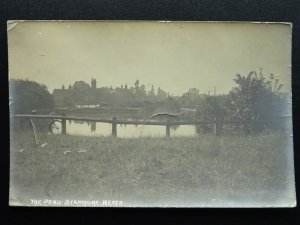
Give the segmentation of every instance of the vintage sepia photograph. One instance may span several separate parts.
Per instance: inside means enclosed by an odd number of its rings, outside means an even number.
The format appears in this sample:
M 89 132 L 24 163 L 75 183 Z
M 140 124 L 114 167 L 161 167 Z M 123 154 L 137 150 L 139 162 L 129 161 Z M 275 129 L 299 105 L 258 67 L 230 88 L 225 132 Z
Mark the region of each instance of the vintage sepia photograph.
M 292 23 L 212 22 L 132 21 L 7 21 L 9 72 L 10 148 L 10 184 L 9 205 L 15 206 L 92 207 L 296 207 L 293 147 L 291 72 Z

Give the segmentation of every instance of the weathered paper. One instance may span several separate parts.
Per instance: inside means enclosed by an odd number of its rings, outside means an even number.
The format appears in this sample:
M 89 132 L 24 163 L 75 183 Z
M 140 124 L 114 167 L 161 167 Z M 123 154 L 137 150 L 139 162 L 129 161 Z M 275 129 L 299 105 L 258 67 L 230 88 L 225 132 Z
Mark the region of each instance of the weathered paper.
M 130 207 L 296 207 L 294 174 L 291 87 L 291 51 L 292 25 L 287 23 L 208 22 L 138 21 L 8 21 L 7 27 L 8 33 L 11 139 L 10 158 L 10 205 L 17 206 Z

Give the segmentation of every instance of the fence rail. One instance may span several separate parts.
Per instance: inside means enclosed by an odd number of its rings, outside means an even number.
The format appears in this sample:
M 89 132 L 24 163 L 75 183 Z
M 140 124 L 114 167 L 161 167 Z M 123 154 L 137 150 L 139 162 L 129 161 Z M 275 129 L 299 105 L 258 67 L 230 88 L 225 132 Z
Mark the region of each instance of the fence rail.
M 189 120 L 168 120 L 170 119 L 164 120 L 144 120 L 122 119 L 117 119 L 115 116 L 111 119 L 102 118 L 88 117 L 73 116 L 61 115 L 47 115 L 25 114 L 11 114 L 11 117 L 17 118 L 21 118 L 26 119 L 26 118 L 31 119 L 35 118 L 36 119 L 60 120 L 62 124 L 62 134 L 67 134 L 67 120 L 78 121 L 95 122 L 108 123 L 112 124 L 112 136 L 117 136 L 117 124 L 126 125 L 149 125 L 166 126 L 166 136 L 170 138 L 170 129 L 172 126 L 189 125 L 209 124 L 213 124 L 214 128 L 214 134 L 217 135 L 218 133 L 218 125 L 223 124 L 256 124 L 270 122 L 274 120 L 245 121 L 211 121 Z

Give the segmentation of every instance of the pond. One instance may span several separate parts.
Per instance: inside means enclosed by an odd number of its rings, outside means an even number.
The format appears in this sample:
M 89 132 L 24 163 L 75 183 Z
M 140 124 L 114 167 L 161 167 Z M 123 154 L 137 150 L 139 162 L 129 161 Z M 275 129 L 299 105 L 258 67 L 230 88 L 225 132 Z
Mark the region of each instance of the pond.
M 71 135 L 95 136 L 111 136 L 112 130 L 112 125 L 108 123 L 94 122 L 87 122 L 71 121 L 67 121 L 67 133 Z M 117 124 L 117 136 L 123 138 L 127 138 L 150 137 L 166 137 L 166 126 L 148 125 L 123 125 Z M 170 137 L 179 136 L 196 136 L 196 129 L 194 125 L 183 125 L 179 126 L 171 126 L 170 133 Z

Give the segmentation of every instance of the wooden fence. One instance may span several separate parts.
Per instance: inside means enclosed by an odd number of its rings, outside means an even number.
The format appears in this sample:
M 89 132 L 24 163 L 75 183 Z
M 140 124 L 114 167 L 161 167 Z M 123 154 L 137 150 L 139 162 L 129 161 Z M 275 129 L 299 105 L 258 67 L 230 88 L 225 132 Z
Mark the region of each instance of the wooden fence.
M 61 134 L 67 134 L 67 120 L 76 121 L 94 122 L 107 123 L 112 124 L 112 136 L 117 137 L 117 124 L 124 125 L 149 125 L 166 126 L 166 137 L 170 137 L 170 128 L 173 126 L 188 125 L 209 124 L 213 124 L 213 131 L 214 135 L 218 135 L 219 131 L 219 125 L 224 124 L 252 124 L 266 122 L 271 122 L 269 121 L 210 121 L 188 120 L 171 120 L 167 119 L 163 121 L 164 120 L 143 120 L 121 119 L 117 119 L 115 116 L 111 119 L 98 118 L 88 117 L 73 116 L 61 115 L 47 115 L 25 114 L 12 114 L 11 117 L 24 119 L 28 118 L 29 119 L 37 118 L 36 119 L 60 120 L 62 125 L 62 129 Z

